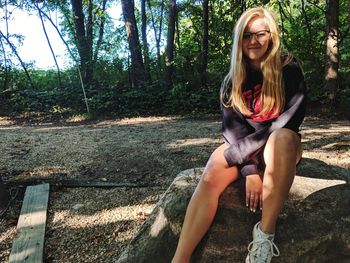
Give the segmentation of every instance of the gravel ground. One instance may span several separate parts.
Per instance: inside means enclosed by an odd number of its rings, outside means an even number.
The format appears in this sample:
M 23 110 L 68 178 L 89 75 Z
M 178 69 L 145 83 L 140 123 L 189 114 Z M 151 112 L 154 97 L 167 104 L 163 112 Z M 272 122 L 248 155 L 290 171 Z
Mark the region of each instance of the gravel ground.
M 4 181 L 18 186 L 13 189 L 19 189 L 17 197 L 0 223 L 0 262 L 7 262 L 13 240 L 16 234 L 16 226 L 25 187 L 17 187 L 35 179 L 43 182 L 50 180 L 51 186 L 47 230 L 45 238 L 45 262 L 110 262 L 115 260 L 150 213 L 162 194 L 180 171 L 190 168 L 204 166 L 212 150 L 222 142 L 220 134 L 220 118 L 212 117 L 192 120 L 173 117 L 154 117 L 99 121 L 88 123 L 24 123 L 19 124 L 7 119 L 0 119 L 0 135 L 4 138 L 0 142 L 0 150 L 2 154 L 0 161 L 0 174 Z M 303 125 L 302 134 L 305 160 L 302 164 L 315 163 L 321 168 L 315 172 L 349 175 L 350 163 L 350 132 L 349 121 L 333 119 L 307 117 Z M 148 187 L 84 188 L 73 188 L 60 186 L 60 182 L 66 178 L 78 181 L 96 181 L 108 183 L 119 183 L 148 184 Z
M 51 193 L 48 224 L 46 237 L 45 258 L 45 262 L 110 262 L 111 259 L 116 259 L 122 250 L 153 209 L 164 189 L 151 187 L 135 189 L 119 188 L 108 189 L 94 188 L 60 189 Z

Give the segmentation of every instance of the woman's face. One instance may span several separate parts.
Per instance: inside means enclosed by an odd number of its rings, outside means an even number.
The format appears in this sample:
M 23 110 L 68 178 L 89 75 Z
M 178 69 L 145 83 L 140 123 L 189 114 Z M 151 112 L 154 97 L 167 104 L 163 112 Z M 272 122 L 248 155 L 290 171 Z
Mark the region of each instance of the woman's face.
M 242 45 L 243 53 L 248 59 L 251 66 L 258 69 L 260 68 L 260 63 L 266 52 L 268 48 L 271 37 L 270 36 L 270 31 L 263 18 L 259 17 L 255 17 L 249 21 L 245 29 L 243 34 Z

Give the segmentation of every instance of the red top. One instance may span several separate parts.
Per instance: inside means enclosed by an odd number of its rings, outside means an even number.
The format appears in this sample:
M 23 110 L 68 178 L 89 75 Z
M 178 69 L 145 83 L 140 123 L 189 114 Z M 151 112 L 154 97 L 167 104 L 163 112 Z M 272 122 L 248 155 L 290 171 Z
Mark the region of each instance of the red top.
M 279 114 L 277 113 L 274 114 L 273 112 L 262 115 L 257 115 L 261 110 L 261 92 L 262 86 L 261 84 L 257 84 L 252 90 L 246 90 L 243 94 L 244 98 L 245 96 L 246 103 L 251 109 L 253 115 L 248 118 L 252 120 L 252 121 L 257 122 L 261 122 L 277 118 L 279 117 Z M 254 91 L 253 95 L 252 93 L 253 89 Z

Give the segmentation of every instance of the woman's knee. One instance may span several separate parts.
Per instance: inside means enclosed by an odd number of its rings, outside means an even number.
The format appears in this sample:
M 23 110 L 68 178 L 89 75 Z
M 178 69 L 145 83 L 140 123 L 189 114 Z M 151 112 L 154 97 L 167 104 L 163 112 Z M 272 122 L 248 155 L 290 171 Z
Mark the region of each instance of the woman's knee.
M 275 131 L 271 134 L 268 140 L 267 145 L 269 147 L 273 147 L 275 151 L 276 151 L 280 154 L 293 154 L 297 153 L 300 148 L 300 137 L 293 131 L 289 129 L 283 128 Z
M 264 159 L 267 166 L 276 162 L 272 161 L 276 158 L 281 161 L 277 162 L 279 163 L 283 161 L 291 160 L 291 161 L 295 159 L 295 164 L 300 160 L 302 152 L 300 137 L 293 131 L 288 129 L 283 128 L 273 132 L 270 136 L 265 147 L 264 154 Z
M 221 192 L 226 188 L 228 184 L 235 180 L 238 176 L 238 169 L 235 167 L 227 167 L 227 163 L 224 156 L 224 150 L 228 147 L 223 145 L 215 150 L 211 155 L 204 170 L 200 183 L 205 184 L 206 188 Z

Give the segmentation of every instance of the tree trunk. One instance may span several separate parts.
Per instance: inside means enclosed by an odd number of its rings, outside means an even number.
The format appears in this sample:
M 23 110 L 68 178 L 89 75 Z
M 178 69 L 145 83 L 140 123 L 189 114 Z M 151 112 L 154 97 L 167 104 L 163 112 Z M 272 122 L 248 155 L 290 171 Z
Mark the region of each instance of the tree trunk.
M 207 74 L 206 69 L 207 71 L 208 55 L 208 40 L 209 36 L 208 29 L 208 21 L 209 11 L 208 6 L 209 0 L 203 0 L 202 5 L 203 9 L 202 20 L 202 29 L 203 33 L 201 47 L 201 55 L 200 70 L 201 86 L 204 87 L 207 85 Z
M 146 76 L 147 80 L 149 80 L 151 79 L 150 74 L 150 65 L 149 52 L 147 40 L 147 25 L 146 6 L 146 0 L 142 0 L 141 3 L 141 12 L 142 26 L 141 31 L 143 48 L 144 60 Z
M 0 36 L 0 42 L 1 48 L 3 55 L 4 67 L 3 71 L 4 69 L 4 80 L 2 89 L 4 90 L 8 89 L 9 78 L 8 74 L 9 72 L 9 68 L 7 64 L 7 58 L 3 42 L 2 43 L 2 39 Z
M 94 39 L 93 32 L 93 5 L 92 0 L 88 0 L 87 2 L 88 8 L 88 17 L 86 27 L 86 34 L 87 50 L 86 52 L 88 57 L 87 61 L 86 74 L 86 78 L 87 84 L 91 84 L 93 77 L 93 66 L 92 68 L 93 62 L 93 37 Z
M 339 48 L 338 44 L 339 38 L 339 0 L 328 0 L 327 3 L 327 14 L 326 12 L 327 20 L 327 29 L 326 52 L 327 58 L 326 65 L 325 82 L 326 88 L 329 93 L 329 98 L 333 106 L 335 104 L 337 97 L 337 93 L 339 85 L 339 78 L 338 74 L 339 62 Z
M 56 56 L 54 52 L 48 35 L 46 29 L 45 25 L 41 12 L 41 10 L 38 3 L 35 3 L 35 7 L 37 8 L 38 12 L 41 22 L 43 30 L 44 33 L 50 50 L 54 61 L 56 66 L 57 70 L 58 79 L 59 87 L 62 88 L 61 80 L 60 69 L 57 61 Z
M 241 13 L 243 13 L 246 9 L 246 0 L 241 0 Z
M 2 31 L 0 29 L 0 37 L 3 37 L 6 42 L 10 47 L 15 55 L 19 61 L 23 69 L 24 70 L 28 80 L 32 88 L 35 89 L 35 88 L 30 76 L 25 64 L 24 63 L 18 53 L 15 46 L 12 44 L 8 37 L 4 35 Z
M 125 24 L 126 32 L 127 37 L 131 56 L 131 73 L 132 87 L 139 87 L 141 83 L 146 80 L 146 76 L 143 62 L 142 58 L 141 47 L 139 39 L 137 25 L 135 17 L 134 8 L 134 4 L 132 0 L 121 0 L 122 7 Z
M 0 209 L 4 208 L 6 207 L 8 203 L 10 198 L 9 193 L 5 187 L 2 181 L 1 176 L 0 178 Z
M 106 8 L 107 0 L 103 0 L 102 3 L 102 10 L 103 14 L 101 18 L 100 17 L 99 29 L 99 33 L 98 38 L 93 55 L 93 63 L 96 63 L 98 56 L 99 50 L 103 41 L 104 32 L 104 28 L 106 19 Z
M 170 87 L 171 87 L 173 83 L 174 67 L 174 40 L 175 34 L 176 12 L 176 0 L 169 0 L 169 13 L 168 30 L 167 39 L 166 56 L 165 60 L 166 72 L 166 82 L 169 88 Z
M 309 48 L 311 55 L 312 60 L 316 68 L 321 68 L 322 70 L 322 66 L 320 63 L 318 58 L 316 57 L 315 56 L 314 52 L 312 49 L 312 48 L 314 41 L 313 36 L 314 36 L 313 32 L 312 25 L 310 22 L 309 18 L 306 11 L 306 7 L 305 0 L 301 0 L 301 12 L 304 17 L 305 23 L 306 28 L 309 36 L 309 38 L 308 42 L 310 46 Z M 320 74 L 322 74 L 322 71 L 320 71 Z
M 92 25 L 89 24 L 93 22 L 90 16 L 90 10 L 88 10 L 89 15 L 88 16 L 88 23 L 87 30 L 85 30 L 85 16 L 83 10 L 82 0 L 71 0 L 75 28 L 75 32 L 77 43 L 78 52 L 80 57 L 80 66 L 82 74 L 83 81 L 85 86 L 91 85 L 92 73 L 91 63 L 92 57 L 92 51 L 91 53 L 92 47 Z M 92 9 L 91 0 L 88 0 L 88 9 Z
M 151 16 L 152 25 L 154 32 L 156 44 L 157 53 L 157 57 L 158 69 L 162 68 L 161 67 L 160 54 L 160 43 L 162 32 L 163 19 L 164 5 L 164 0 L 162 0 L 161 5 L 160 19 L 159 26 L 159 30 L 157 34 L 157 31 L 153 14 L 150 0 L 147 0 Z

